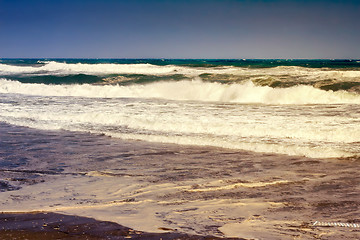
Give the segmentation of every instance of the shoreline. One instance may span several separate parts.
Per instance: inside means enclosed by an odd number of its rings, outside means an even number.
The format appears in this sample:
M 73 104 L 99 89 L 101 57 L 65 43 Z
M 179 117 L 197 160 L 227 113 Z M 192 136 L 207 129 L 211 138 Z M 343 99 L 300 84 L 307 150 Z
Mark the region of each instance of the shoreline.
M 124 239 L 128 237 L 139 239 L 292 239 L 359 239 L 360 229 L 329 226 L 313 226 L 314 222 L 329 222 L 360 223 L 359 214 L 359 159 L 315 159 L 274 154 L 255 153 L 228 149 L 161 144 L 138 141 L 128 141 L 104 136 L 78 132 L 41 130 L 0 123 L 0 142 L 5 147 L 0 150 L 0 206 L 0 240 L 5 239 Z
M 211 236 L 192 235 L 184 233 L 180 233 L 171 229 L 162 229 L 165 233 L 151 233 L 132 229 L 110 221 L 100 221 L 93 218 L 82 217 L 74 215 L 68 215 L 51 212 L 21 212 L 17 213 L 13 212 L 0 212 L 0 239 L 66 239 L 140 239 L 144 239 L 148 240 L 157 239 L 169 240 L 176 239 L 203 240 L 214 240 L 218 239 L 233 240 L 240 240 L 245 238 L 223 238 Z

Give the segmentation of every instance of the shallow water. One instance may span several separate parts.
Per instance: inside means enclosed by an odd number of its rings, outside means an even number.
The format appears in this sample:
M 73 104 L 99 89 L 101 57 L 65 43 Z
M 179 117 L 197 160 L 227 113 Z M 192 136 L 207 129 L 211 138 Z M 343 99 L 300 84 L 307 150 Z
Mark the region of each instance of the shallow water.
M 357 239 L 360 229 L 353 228 L 312 226 L 315 221 L 359 222 L 360 189 L 358 173 L 360 169 L 359 159 L 319 159 L 273 154 L 266 154 L 219 148 L 152 143 L 139 141 L 127 141 L 100 135 L 67 131 L 43 131 L 0 123 L 0 190 L 0 211 L 52 211 L 89 217 L 117 222 L 125 226 L 144 231 L 161 232 L 165 229 L 196 234 L 266 239 L 292 239 L 297 236 L 306 239 L 320 238 L 329 239 Z
M 61 129 L 96 133 L 126 139 L 205 146 L 209 146 L 248 150 L 252 151 L 327 158 L 357 156 L 360 152 L 359 138 L 360 134 L 360 104 L 305 104 L 292 105 L 223 103 L 215 102 L 183 101 L 139 98 L 109 98 L 62 96 L 35 96 L 27 94 L 0 94 L 0 120 L 12 124 L 42 129 Z M 82 90 L 87 87 L 78 85 Z M 47 85 L 51 88 L 56 86 Z

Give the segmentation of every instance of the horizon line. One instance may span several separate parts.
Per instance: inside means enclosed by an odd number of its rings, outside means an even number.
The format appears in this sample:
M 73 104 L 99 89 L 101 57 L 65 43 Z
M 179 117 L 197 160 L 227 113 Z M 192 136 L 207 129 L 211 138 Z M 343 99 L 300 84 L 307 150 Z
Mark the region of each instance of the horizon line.
M 0 59 L 6 60 L 7 59 L 61 59 L 87 59 L 96 60 L 94 59 L 100 60 L 104 59 L 115 60 L 360 60 L 360 56 L 359 58 L 165 58 L 161 57 L 157 58 L 153 57 L 147 58 L 129 58 L 127 57 L 121 58 L 108 57 L 110 58 L 102 57 L 49 57 L 0 57 Z

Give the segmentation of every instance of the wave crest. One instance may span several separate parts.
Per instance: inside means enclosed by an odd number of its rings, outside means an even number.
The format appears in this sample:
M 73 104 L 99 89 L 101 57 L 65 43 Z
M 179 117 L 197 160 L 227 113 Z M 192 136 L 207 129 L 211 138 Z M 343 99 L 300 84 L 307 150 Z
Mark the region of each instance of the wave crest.
M 51 96 L 68 96 L 98 98 L 155 98 L 173 100 L 198 101 L 217 102 L 240 103 L 277 104 L 339 104 L 343 103 L 356 104 L 360 104 L 360 95 L 343 91 L 327 91 L 308 86 L 301 85 L 287 88 L 274 88 L 266 86 L 256 86 L 250 81 L 238 84 L 225 84 L 213 82 L 204 82 L 200 80 L 195 80 L 191 81 L 187 80 L 172 82 L 156 82 L 144 85 L 132 85 L 128 86 L 110 85 L 91 85 L 87 84 L 61 85 L 31 84 L 8 80 L 4 79 L 0 79 L 0 93 L 10 93 L 30 95 Z
M 161 75 L 166 75 L 181 74 L 189 76 L 199 76 L 202 74 L 228 74 L 238 76 L 274 76 L 281 77 L 288 76 L 311 80 L 322 79 L 352 79 L 360 77 L 360 70 L 347 70 L 320 68 L 310 68 L 298 66 L 280 66 L 268 68 L 253 68 L 229 66 L 206 67 L 206 66 L 199 67 L 180 65 L 156 65 L 148 63 L 118 64 L 120 63 L 99 63 L 95 64 L 83 63 L 70 63 L 51 61 L 45 61 L 43 62 L 38 62 L 38 65 L 24 66 L 11 65 L 0 63 L 0 75 L 4 76 L 9 75 L 19 75 L 23 74 L 42 75 L 55 75 L 59 74 L 61 75 L 84 74 L 90 75 L 125 74 Z

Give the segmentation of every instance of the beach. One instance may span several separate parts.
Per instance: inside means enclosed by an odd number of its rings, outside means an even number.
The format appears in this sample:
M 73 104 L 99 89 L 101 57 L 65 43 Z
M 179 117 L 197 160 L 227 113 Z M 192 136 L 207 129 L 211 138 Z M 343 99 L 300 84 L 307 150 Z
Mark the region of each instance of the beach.
M 121 226 L 121 225 L 112 222 L 98 221 L 89 218 L 51 213 L 43 213 L 35 212 L 33 213 L 14 213 L 0 214 L 0 222 L 2 226 L 0 230 L 0 239 L 27 239 L 31 240 L 46 239 L 114 239 L 147 239 L 152 240 L 161 239 L 165 240 L 178 239 L 202 240 L 221 239 L 236 239 L 234 238 L 219 238 L 211 236 L 200 236 L 169 232 L 163 233 L 148 233 Z
M 38 1 L 0 0 L 0 240 L 50 240 L 54 239 L 107 240 L 129 239 L 156 240 L 360 240 L 360 0 L 287 1 L 211 0 L 205 1 L 183 0 L 89 0 Z
M 359 178 L 356 174 L 359 170 L 359 159 L 313 159 L 273 154 L 262 154 L 209 147 L 180 146 L 169 144 L 154 144 L 138 141 L 127 141 L 84 133 L 61 131 L 46 131 L 1 124 L 1 158 L 3 159 L 1 168 L 2 190 L 0 196 L 1 212 L 53 212 L 94 218 L 98 220 L 115 222 L 138 231 L 157 233 L 183 233 L 206 236 L 210 235 L 220 237 L 237 237 L 247 239 L 290 239 L 297 237 L 304 239 L 357 239 L 360 232 L 359 227 L 323 227 L 314 225 L 315 221 L 328 222 L 359 223 Z M 11 224 L 4 227 L 16 230 L 39 231 L 20 223 L 16 228 Z M 60 221 L 60 215 L 51 215 L 51 222 Z M 5 159 L 20 159 L 10 162 Z
M 0 229 L 5 234 L 25 234 L 24 238 L 38 234 L 52 234 L 50 238 L 82 237 L 74 229 L 83 229 L 86 238 L 108 239 L 114 230 L 114 239 L 126 237 L 176 239 L 232 238 L 249 239 L 358 239 L 360 228 L 359 210 L 360 96 L 360 61 L 350 60 L 261 60 L 91 59 L 0 59 L 0 204 L 1 220 Z M 85 223 L 95 227 L 85 228 Z M 35 221 L 34 228 L 28 222 Z

